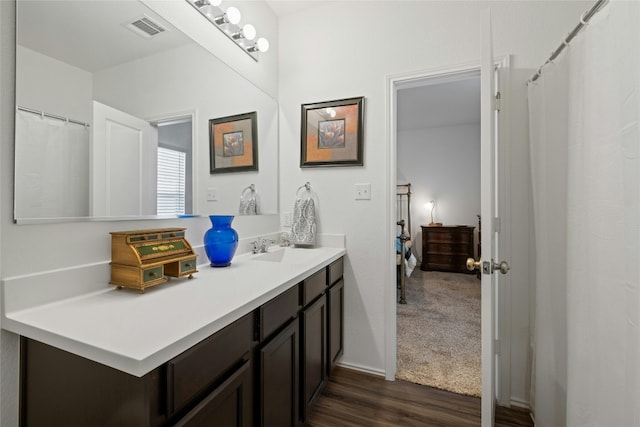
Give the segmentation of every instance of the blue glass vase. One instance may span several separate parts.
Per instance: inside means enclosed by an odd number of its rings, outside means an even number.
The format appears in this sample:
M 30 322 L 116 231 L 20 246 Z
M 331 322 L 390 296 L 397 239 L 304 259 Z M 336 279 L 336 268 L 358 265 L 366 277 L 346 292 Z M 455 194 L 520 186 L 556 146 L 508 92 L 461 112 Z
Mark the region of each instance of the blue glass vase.
M 204 234 L 204 244 L 206 253 L 212 267 L 224 267 L 229 266 L 237 248 L 238 244 L 238 233 L 230 226 L 235 216 L 229 215 L 209 215 L 213 227 Z

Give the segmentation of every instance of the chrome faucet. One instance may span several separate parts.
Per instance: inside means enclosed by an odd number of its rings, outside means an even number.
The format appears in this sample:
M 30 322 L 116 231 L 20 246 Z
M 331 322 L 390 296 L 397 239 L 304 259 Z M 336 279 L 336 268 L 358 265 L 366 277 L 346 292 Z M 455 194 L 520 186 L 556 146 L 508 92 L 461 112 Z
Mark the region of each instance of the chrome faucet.
M 250 242 L 251 246 L 251 250 L 253 254 L 264 253 L 268 251 L 269 246 L 276 243 L 276 241 L 275 240 L 265 239 L 260 239 L 262 240 L 257 240 Z
M 275 240 L 267 239 L 262 239 L 260 250 L 261 253 L 266 253 L 268 250 L 269 246 L 276 243 L 276 241 Z

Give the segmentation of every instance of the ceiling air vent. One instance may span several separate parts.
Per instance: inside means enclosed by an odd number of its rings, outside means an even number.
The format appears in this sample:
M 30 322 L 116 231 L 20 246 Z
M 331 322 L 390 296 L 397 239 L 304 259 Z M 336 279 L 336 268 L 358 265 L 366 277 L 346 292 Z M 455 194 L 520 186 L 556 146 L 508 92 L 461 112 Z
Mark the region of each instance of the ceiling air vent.
M 146 15 L 142 15 L 144 16 L 137 18 L 126 25 L 129 29 L 133 31 L 137 34 L 143 37 L 148 38 L 158 35 L 166 31 L 166 29 Z

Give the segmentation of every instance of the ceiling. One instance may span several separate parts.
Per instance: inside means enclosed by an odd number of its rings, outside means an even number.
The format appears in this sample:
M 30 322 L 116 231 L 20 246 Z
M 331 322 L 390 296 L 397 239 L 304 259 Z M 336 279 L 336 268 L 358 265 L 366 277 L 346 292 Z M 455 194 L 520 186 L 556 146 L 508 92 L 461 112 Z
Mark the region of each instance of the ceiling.
M 87 71 L 94 72 L 192 42 L 188 38 L 138 1 L 78 1 L 68 2 L 46 1 L 21 1 L 17 3 L 18 44 L 42 53 Z M 146 38 L 127 28 L 126 24 L 145 15 L 167 30 L 158 35 Z M 64 27 L 67 31 L 63 32 L 59 29 Z
M 474 77 L 451 81 L 412 87 L 398 90 L 397 99 L 397 126 L 399 131 L 477 123 L 480 123 L 480 80 L 479 75 Z
M 266 2 L 278 17 L 284 16 L 302 11 L 315 7 L 322 4 L 326 4 L 326 1 L 308 0 L 266 0 Z
M 35 50 L 47 52 L 46 54 L 90 72 L 94 72 L 190 42 L 188 38 L 160 18 L 139 2 L 117 1 L 118 7 L 114 9 L 113 2 L 73 2 L 73 13 L 60 7 L 59 2 L 49 1 L 24 1 L 18 3 L 18 35 L 20 44 Z M 428 81 L 398 90 L 398 130 L 405 130 L 473 123 L 480 122 L 480 88 L 479 77 L 438 81 L 434 84 Z M 147 39 L 126 28 L 125 24 L 146 14 L 168 30 L 157 36 Z M 312 8 L 324 3 L 316 0 L 266 0 L 278 17 Z M 69 28 L 69 32 L 61 33 L 58 28 Z M 83 33 L 83 37 L 76 36 Z

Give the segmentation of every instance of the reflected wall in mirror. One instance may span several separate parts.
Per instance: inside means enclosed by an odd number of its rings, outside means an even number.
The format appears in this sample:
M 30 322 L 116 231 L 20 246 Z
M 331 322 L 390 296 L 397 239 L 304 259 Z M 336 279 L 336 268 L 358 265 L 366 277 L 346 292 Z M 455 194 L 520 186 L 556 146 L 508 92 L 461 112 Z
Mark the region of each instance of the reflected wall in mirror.
M 277 213 L 277 104 L 273 99 L 170 24 L 170 17 L 160 17 L 137 0 L 113 1 L 19 1 L 17 5 L 15 185 L 15 220 L 19 223 L 56 221 L 62 218 L 98 219 L 166 217 L 181 214 L 237 214 L 240 195 L 246 187 L 253 184 L 260 195 L 262 213 Z M 208 119 L 230 115 L 256 110 L 259 145 L 259 170 L 215 176 L 209 173 Z M 195 10 L 193 19 L 202 19 Z

